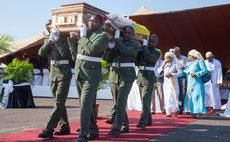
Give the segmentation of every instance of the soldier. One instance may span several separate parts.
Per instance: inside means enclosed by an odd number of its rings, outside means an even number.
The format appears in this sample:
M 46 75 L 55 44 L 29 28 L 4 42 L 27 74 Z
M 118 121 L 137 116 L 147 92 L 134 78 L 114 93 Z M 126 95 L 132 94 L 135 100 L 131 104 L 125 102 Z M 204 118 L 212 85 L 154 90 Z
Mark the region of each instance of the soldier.
M 60 33 L 56 28 L 52 28 L 50 32 L 50 35 L 45 37 L 45 40 L 43 45 L 39 50 L 38 54 L 43 57 L 47 55 L 49 56 L 51 60 L 50 75 L 50 85 L 54 101 L 54 106 L 44 130 L 38 136 L 38 137 L 43 138 L 51 138 L 53 135 L 53 131 L 55 136 L 56 135 L 65 135 L 70 134 L 70 128 L 65 105 L 66 99 L 68 94 L 71 77 L 72 77 L 70 64 L 70 52 L 67 41 L 66 37 L 60 34 Z M 61 127 L 60 130 L 54 132 L 54 127 L 55 129 L 58 124 L 59 123 Z M 51 23 L 51 21 L 45 26 L 49 27 Z
M 79 136 L 76 142 L 84 142 L 89 140 L 98 139 L 99 137 L 99 132 L 98 127 L 96 123 L 95 108 L 96 100 L 97 88 L 102 77 L 101 57 L 102 57 L 104 52 L 107 48 L 108 42 L 108 37 L 106 33 L 102 32 L 101 28 L 103 24 L 103 17 L 99 15 L 94 15 L 89 19 L 88 26 L 88 30 L 85 24 L 82 28 L 80 34 L 81 38 L 77 41 L 74 37 L 69 38 L 69 43 L 71 52 L 73 58 L 76 58 L 75 69 L 76 82 L 81 106 L 80 111 L 80 127 Z
M 108 34 L 109 40 L 109 42 L 107 50 L 104 55 L 104 60 L 108 61 L 106 62 L 110 64 L 111 64 L 113 60 L 113 54 L 112 56 L 111 52 L 113 49 L 115 45 L 114 36 L 114 30 L 112 29 L 107 29 L 109 28 L 105 29 L 107 34 Z M 113 106 L 111 110 L 109 119 L 105 120 L 105 123 L 109 124 L 113 124 L 116 112 L 116 99 L 113 95 L 112 93 L 113 99 Z
M 139 71 L 137 77 L 137 83 L 139 86 L 140 93 L 142 102 L 142 112 L 138 124 L 135 126 L 139 128 L 144 128 L 147 126 L 151 126 L 152 124 L 152 120 L 150 108 L 151 104 L 152 93 L 153 89 L 154 83 L 156 83 L 156 78 L 154 72 L 154 68 L 155 64 L 160 56 L 160 54 L 159 50 L 155 47 L 157 45 L 151 43 L 156 43 L 156 39 L 157 35 L 154 34 L 150 36 L 149 40 L 149 44 L 148 46 L 148 42 L 146 39 L 142 39 L 144 45 L 139 47 L 142 48 L 142 53 L 140 58 L 139 59 Z
M 107 56 L 113 58 L 112 61 L 112 66 L 110 70 L 110 74 L 109 76 L 111 91 L 115 101 L 116 110 L 116 113 L 112 129 L 111 130 L 108 134 L 113 136 L 117 136 L 121 133 L 127 133 L 129 130 L 129 124 L 127 115 L 126 110 L 127 99 L 133 83 L 136 77 L 136 75 L 134 67 L 134 61 L 138 51 L 138 47 L 136 42 L 131 39 L 134 35 L 134 30 L 131 26 L 126 26 L 123 30 L 123 39 L 120 39 L 120 31 L 116 30 L 114 38 L 115 38 L 115 43 L 112 47 L 112 44 L 109 44 L 109 47 L 112 48 L 110 52 L 111 56 Z

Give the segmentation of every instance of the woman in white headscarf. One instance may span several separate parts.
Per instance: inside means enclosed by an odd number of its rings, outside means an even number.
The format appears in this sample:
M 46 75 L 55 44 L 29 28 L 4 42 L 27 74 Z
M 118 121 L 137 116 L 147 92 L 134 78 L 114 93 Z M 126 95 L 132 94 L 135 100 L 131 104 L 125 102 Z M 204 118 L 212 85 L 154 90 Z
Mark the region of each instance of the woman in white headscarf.
M 194 55 L 195 57 L 200 60 L 204 60 L 204 59 L 201 53 L 197 51 L 194 53 Z
M 202 55 L 197 51 L 193 49 L 194 50 L 189 51 L 188 56 L 188 58 L 190 61 L 186 66 L 183 72 L 183 73 L 187 75 L 187 93 L 185 98 L 184 107 L 186 113 L 190 112 L 192 117 L 199 117 L 206 113 L 205 100 L 205 88 L 204 84 L 201 79 L 201 75 L 202 77 L 206 72 L 207 74 L 207 69 L 204 62 Z
M 178 102 L 179 96 L 179 87 L 177 77 L 181 75 L 181 70 L 178 62 L 176 57 L 174 53 L 170 52 L 166 52 L 165 55 L 165 59 L 162 65 L 158 70 L 158 72 L 164 71 L 164 80 L 163 87 L 165 102 L 166 117 L 171 117 L 171 116 L 174 112 L 177 116 L 177 114 L 179 110 Z

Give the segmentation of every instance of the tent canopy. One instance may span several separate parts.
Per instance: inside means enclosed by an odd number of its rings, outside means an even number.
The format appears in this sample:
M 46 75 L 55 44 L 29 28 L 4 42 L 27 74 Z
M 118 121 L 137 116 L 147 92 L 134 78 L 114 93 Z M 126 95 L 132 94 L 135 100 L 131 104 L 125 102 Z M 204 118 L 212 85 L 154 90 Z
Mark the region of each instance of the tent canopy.
M 13 55 L 14 57 L 18 57 L 18 56 L 20 57 L 24 52 L 28 54 L 30 56 L 34 54 L 37 54 L 39 49 L 44 42 L 45 35 L 43 32 L 38 35 L 28 39 L 23 40 L 19 40 L 12 43 L 12 53 L 8 54 L 10 53 L 2 54 L 0 56 L 1 62 L 7 62 L 7 57 Z
M 131 16 L 138 15 L 145 15 L 157 13 L 153 11 L 144 6 L 141 7 L 141 8 L 136 11 L 132 14 L 131 15 Z
M 200 51 L 204 56 L 206 51 L 212 51 L 216 57 L 216 58 L 220 60 L 222 64 L 225 68 L 230 68 L 230 15 L 230 4 L 226 4 L 228 5 L 223 5 L 203 8 L 172 12 L 164 13 L 158 13 L 147 15 L 140 15 L 130 16 L 130 18 L 140 24 L 146 26 L 152 33 L 158 34 L 159 38 L 159 43 L 158 48 L 160 48 L 163 53 L 176 46 L 180 47 L 184 55 L 187 55 L 188 51 L 192 49 L 196 49 Z

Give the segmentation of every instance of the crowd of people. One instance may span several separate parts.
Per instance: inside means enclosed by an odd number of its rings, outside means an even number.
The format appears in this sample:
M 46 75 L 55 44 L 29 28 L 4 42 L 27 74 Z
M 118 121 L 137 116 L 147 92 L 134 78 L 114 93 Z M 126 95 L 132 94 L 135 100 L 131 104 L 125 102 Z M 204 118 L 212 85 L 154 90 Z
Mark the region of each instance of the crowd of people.
M 95 109 L 97 90 L 101 77 L 102 68 L 101 63 L 102 58 L 110 64 L 110 71 L 109 78 L 111 91 L 113 98 L 113 105 L 109 119 L 104 122 L 113 125 L 108 134 L 112 136 L 118 136 L 122 133 L 129 133 L 129 120 L 126 111 L 127 99 L 131 89 L 135 80 L 139 88 L 142 105 L 141 115 L 136 127 L 140 128 L 144 128 L 152 125 L 152 114 L 156 113 L 155 96 L 158 95 L 161 113 L 165 113 L 165 117 L 172 117 L 173 115 L 188 114 L 192 117 L 200 117 L 207 113 L 207 108 L 216 110 L 221 108 L 219 89 L 218 87 L 222 82 L 222 69 L 221 64 L 210 51 L 206 53 L 206 60 L 204 60 L 200 52 L 194 49 L 188 52 L 188 57 L 183 56 L 179 47 L 172 48 L 167 52 L 163 54 L 157 46 L 159 38 L 156 34 L 152 34 L 149 38 L 142 38 L 137 41 L 133 40 L 135 29 L 131 26 L 125 26 L 122 30 L 114 29 L 114 31 L 102 31 L 102 27 L 104 23 L 103 18 L 99 15 L 93 15 L 89 20 L 88 25 L 83 25 L 79 33 L 71 32 L 68 37 L 62 35 L 58 29 L 50 27 L 51 21 L 46 24 L 47 29 L 51 32 L 45 39 L 44 45 L 39 49 L 39 55 L 44 57 L 48 55 L 51 60 L 50 73 L 50 85 L 54 100 L 54 107 L 52 112 L 49 117 L 44 130 L 37 136 L 41 138 L 50 138 L 54 135 L 66 135 L 70 134 L 70 126 L 68 120 L 65 104 L 72 74 L 71 71 L 70 60 L 75 60 L 75 77 L 80 103 L 80 122 L 79 135 L 76 141 L 83 142 L 99 138 L 99 130 L 96 122 Z M 209 72 L 212 74 L 211 79 L 206 83 L 202 83 L 202 77 Z M 54 130 L 59 123 L 61 127 L 58 131 Z M 138 69 L 138 72 L 135 71 L 135 65 Z M 111 21 L 106 22 L 108 25 Z
M 214 57 L 213 53 L 209 51 L 206 54 L 206 59 L 205 61 L 200 52 L 194 49 L 188 52 L 188 58 L 182 55 L 179 47 L 174 48 L 165 53 L 164 61 L 161 57 L 158 61 L 155 66 L 155 74 L 158 79 L 154 85 L 157 92 L 160 103 L 160 108 L 162 112 L 166 114 L 165 117 L 171 117 L 173 113 L 177 116 L 179 114 L 191 114 L 191 117 L 200 117 L 207 112 L 207 109 L 211 111 L 219 110 L 221 106 L 219 89 L 218 85 L 222 84 L 222 70 L 221 63 L 216 59 Z M 207 83 L 202 82 L 202 76 L 208 73 L 209 71 L 212 75 L 210 79 Z M 153 95 L 152 115 L 155 113 L 155 96 Z M 216 87 L 210 87 L 210 85 L 214 85 Z M 162 102 L 164 102 L 164 107 L 162 107 Z M 218 92 L 214 92 L 216 88 Z M 156 85 L 161 86 L 156 88 Z M 216 60 L 215 65 L 214 61 Z

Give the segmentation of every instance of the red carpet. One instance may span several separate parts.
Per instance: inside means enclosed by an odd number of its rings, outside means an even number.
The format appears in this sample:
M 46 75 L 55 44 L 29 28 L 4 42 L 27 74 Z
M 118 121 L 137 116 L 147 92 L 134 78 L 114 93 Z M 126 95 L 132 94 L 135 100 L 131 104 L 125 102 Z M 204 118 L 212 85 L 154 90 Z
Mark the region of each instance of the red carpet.
M 174 130 L 179 127 L 190 123 L 196 120 L 188 117 L 190 116 L 180 115 L 177 117 L 165 118 L 164 115 L 160 114 L 156 114 L 152 115 L 153 119 L 153 126 L 146 127 L 145 129 L 140 129 L 135 127 L 139 119 L 140 113 L 139 111 L 131 111 L 127 113 L 129 118 L 130 124 L 130 132 L 125 134 L 122 134 L 118 137 L 112 137 L 108 135 L 107 134 L 110 129 L 111 129 L 111 125 L 104 123 L 104 121 L 109 117 L 100 117 L 98 120 L 98 124 L 100 132 L 100 138 L 97 142 L 117 142 L 115 141 L 124 142 L 141 142 L 146 141 L 153 138 L 169 132 Z M 10 134 L 6 135 L 0 136 L 0 141 L 3 142 L 24 142 L 41 141 L 45 141 L 66 142 L 75 142 L 77 135 L 76 129 L 79 127 L 79 121 L 71 122 L 71 135 L 65 136 L 55 136 L 51 139 L 45 140 L 37 137 L 38 133 L 42 131 L 42 128 L 23 132 Z

